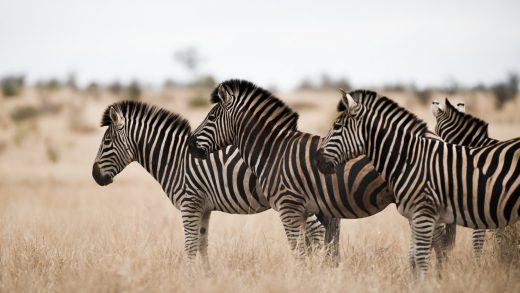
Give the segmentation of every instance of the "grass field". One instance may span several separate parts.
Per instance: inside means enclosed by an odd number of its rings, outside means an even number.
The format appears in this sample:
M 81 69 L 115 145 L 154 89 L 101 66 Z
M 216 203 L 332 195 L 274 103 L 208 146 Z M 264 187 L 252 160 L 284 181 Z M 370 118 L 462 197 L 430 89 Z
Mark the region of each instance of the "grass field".
M 3 101 L 4 146 L 0 151 L 0 292 L 170 292 L 174 291 L 207 292 L 279 292 L 283 291 L 304 292 L 340 291 L 363 292 L 520 292 L 520 264 L 498 262 L 492 252 L 492 241 L 488 241 L 484 256 L 479 264 L 472 259 L 470 229 L 458 229 L 457 245 L 439 279 L 433 269 L 430 279 L 423 283 L 413 281 L 408 267 L 407 254 L 409 231 L 407 221 L 397 213 L 393 205 L 378 215 L 363 220 L 346 220 L 342 221 L 341 252 L 342 258 L 338 268 L 327 268 L 321 265 L 319 255 L 305 263 L 296 262 L 291 255 L 277 214 L 271 210 L 251 217 L 214 213 L 210 222 L 209 237 L 209 255 L 212 271 L 204 272 L 196 266 L 188 267 L 183 257 L 183 237 L 180 214 L 170 203 L 157 183 L 136 163 L 129 166 L 107 187 L 99 187 L 91 177 L 91 168 L 103 131 L 97 125 L 103 109 L 113 101 L 105 97 L 90 100 L 81 105 L 81 118 L 65 101 L 69 98 L 67 92 L 51 97 L 50 102 L 66 105 L 60 111 L 15 123 L 9 121 L 9 112 L 25 103 L 40 105 L 30 93 L 16 101 Z M 334 116 L 334 107 L 340 96 L 333 92 L 279 95 L 301 109 L 301 129 L 323 135 Z M 187 117 L 195 125 L 201 120 L 207 108 L 189 109 L 186 94 L 149 92 L 147 101 L 164 106 Z M 516 118 L 507 119 L 493 113 L 497 117 L 490 130 L 494 137 L 502 139 L 518 136 L 520 124 Z M 414 107 L 414 112 L 431 122 L 432 118 L 427 107 Z M 71 123 L 82 123 L 83 127 L 71 127 Z

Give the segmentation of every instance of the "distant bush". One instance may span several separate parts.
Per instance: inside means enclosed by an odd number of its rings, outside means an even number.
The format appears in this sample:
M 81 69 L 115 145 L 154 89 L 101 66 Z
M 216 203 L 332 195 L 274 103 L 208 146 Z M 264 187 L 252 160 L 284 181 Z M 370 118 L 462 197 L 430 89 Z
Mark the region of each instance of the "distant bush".
M 36 117 L 40 114 L 40 112 L 36 107 L 30 106 L 22 106 L 15 108 L 10 114 L 11 119 L 15 122 L 21 122 L 21 121 Z
M 352 88 L 349 82 L 346 78 L 333 79 L 329 76 L 325 74 L 323 74 L 321 80 L 321 88 L 324 89 L 336 89 L 341 88 L 349 92 Z
M 2 93 L 4 97 L 14 97 L 20 94 L 23 89 L 24 85 L 24 77 L 22 76 L 5 76 L 1 81 Z
M 163 88 L 170 88 L 176 86 L 180 85 L 179 84 L 179 83 L 171 79 L 166 79 L 163 84 Z
M 382 87 L 382 88 L 384 91 L 399 92 L 403 92 L 407 90 L 409 88 L 405 85 L 400 83 L 395 83 L 393 84 L 387 84 Z
M 71 89 L 77 90 L 76 75 L 73 73 L 69 73 L 67 79 L 65 83 L 65 85 Z
M 300 83 L 298 87 L 299 90 L 310 90 L 314 88 L 314 87 L 311 80 L 308 78 L 304 78 Z
M 48 91 L 52 91 L 56 90 L 61 86 L 60 82 L 56 79 L 52 79 L 44 81 L 39 81 L 36 83 L 36 87 L 39 89 L 43 89 Z
M 136 81 L 134 81 L 128 86 L 127 91 L 127 96 L 126 98 L 130 100 L 139 100 L 141 97 L 142 90 L 138 82 Z
M 189 100 L 188 106 L 191 108 L 202 108 L 207 107 L 210 105 L 208 97 L 201 95 L 196 95 Z
M 91 82 L 85 89 L 87 93 L 96 97 L 98 97 L 100 92 L 100 88 L 99 84 L 95 82 Z
M 337 90 L 335 89 L 341 88 L 347 91 L 352 89 L 350 82 L 345 78 L 341 78 L 335 79 L 331 78 L 328 74 L 323 74 L 320 81 L 318 85 L 313 84 L 310 78 L 304 78 L 300 83 L 298 87 L 299 90 L 325 89 L 332 89 Z
M 204 75 L 199 78 L 195 84 L 196 86 L 206 88 L 213 88 L 216 86 L 216 82 L 215 78 L 211 75 Z
M 507 81 L 503 83 L 499 83 L 494 85 L 490 88 L 496 98 L 496 107 L 501 108 L 507 102 L 515 98 L 518 93 L 518 89 L 519 79 L 518 75 L 511 73 L 508 77 Z
M 112 94 L 116 95 L 120 95 L 121 94 L 123 90 L 123 86 L 120 82 L 116 81 L 115 81 L 109 85 L 108 86 L 108 91 Z

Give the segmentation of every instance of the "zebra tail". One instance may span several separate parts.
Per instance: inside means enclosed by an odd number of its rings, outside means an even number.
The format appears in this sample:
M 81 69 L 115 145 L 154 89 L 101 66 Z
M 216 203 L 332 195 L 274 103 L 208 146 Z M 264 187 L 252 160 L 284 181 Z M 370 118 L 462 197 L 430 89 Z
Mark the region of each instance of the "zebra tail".
M 456 224 L 446 224 L 445 229 L 445 236 L 446 246 L 447 250 L 451 250 L 454 248 L 456 239 Z

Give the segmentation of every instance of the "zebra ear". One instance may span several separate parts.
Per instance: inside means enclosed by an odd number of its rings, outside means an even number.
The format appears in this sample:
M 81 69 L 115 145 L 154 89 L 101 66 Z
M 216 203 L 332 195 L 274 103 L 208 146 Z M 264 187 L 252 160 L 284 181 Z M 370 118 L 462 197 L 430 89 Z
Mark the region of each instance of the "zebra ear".
M 351 95 L 341 88 L 339 89 L 342 94 L 342 101 L 348 110 L 352 113 L 357 113 L 358 108 L 358 103 L 355 102 Z
M 457 105 L 457 107 L 456 107 L 459 112 L 464 113 L 465 113 L 465 103 L 463 102 L 458 102 Z
M 110 107 L 109 113 L 111 121 L 112 121 L 113 125 L 114 125 L 119 129 L 123 128 L 124 126 L 125 120 L 123 115 L 119 110 L 114 107 Z
M 220 84 L 218 88 L 218 95 L 221 101 L 225 103 L 223 104 L 226 104 L 231 101 L 232 96 L 229 93 L 224 86 L 225 85 Z

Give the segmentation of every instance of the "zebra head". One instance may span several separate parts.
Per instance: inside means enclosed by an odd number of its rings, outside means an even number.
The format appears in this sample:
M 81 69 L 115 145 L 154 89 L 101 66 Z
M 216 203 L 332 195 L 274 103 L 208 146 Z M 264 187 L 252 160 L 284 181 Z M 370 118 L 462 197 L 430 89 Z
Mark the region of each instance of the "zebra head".
M 234 89 L 222 82 L 211 94 L 211 99 L 215 104 L 206 117 L 199 126 L 192 134 L 188 141 L 188 150 L 195 158 L 206 159 L 209 153 L 216 151 L 232 144 L 234 135 L 234 131 L 235 127 L 232 125 L 231 108 L 236 96 Z
M 334 122 L 333 126 L 319 148 L 316 162 L 319 170 L 324 173 L 329 174 L 334 172 L 335 168 L 347 161 L 365 153 L 365 144 L 361 124 L 361 120 L 366 112 L 365 108 L 362 104 L 355 102 L 353 98 L 343 90 L 339 90 L 342 92 L 342 99 L 337 109 L 342 112 Z
M 103 116 L 101 126 L 108 126 L 103 137 L 97 156 L 93 165 L 92 176 L 99 185 L 104 186 L 112 183 L 113 178 L 119 173 L 130 163 L 134 160 L 134 155 L 131 149 L 128 139 L 124 116 L 120 109 L 114 105 L 108 107 Z
M 435 133 L 445 140 L 451 142 L 451 140 L 454 136 L 458 136 L 458 133 L 464 122 L 462 118 L 465 112 L 465 104 L 462 102 L 457 103 L 456 107 L 451 104 L 448 99 L 445 99 L 445 107 L 441 106 L 438 101 L 432 101 L 432 112 L 436 120 Z

